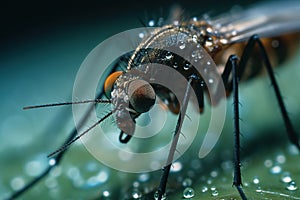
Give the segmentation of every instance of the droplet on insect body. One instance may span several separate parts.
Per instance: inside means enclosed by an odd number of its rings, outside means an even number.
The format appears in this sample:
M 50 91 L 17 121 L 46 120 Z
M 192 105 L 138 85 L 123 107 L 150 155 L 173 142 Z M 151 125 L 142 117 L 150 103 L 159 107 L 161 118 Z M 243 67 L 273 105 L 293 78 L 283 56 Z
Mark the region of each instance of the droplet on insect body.
M 184 48 L 185 50 L 186 44 L 185 43 L 181 41 L 179 45 L 179 48 L 183 50 Z

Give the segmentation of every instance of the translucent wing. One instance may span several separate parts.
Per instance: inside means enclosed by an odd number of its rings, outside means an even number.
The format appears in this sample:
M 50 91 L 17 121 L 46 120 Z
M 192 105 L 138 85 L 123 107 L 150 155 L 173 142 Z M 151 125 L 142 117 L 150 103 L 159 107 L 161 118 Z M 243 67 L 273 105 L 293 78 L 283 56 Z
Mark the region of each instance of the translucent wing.
M 261 38 L 266 37 L 277 36 L 286 33 L 300 31 L 300 1 L 294 0 L 295 1 L 290 0 L 286 1 L 277 1 L 258 4 L 245 10 L 241 10 L 235 11 L 230 14 L 219 15 L 211 20 L 211 24 L 215 27 L 218 32 L 224 35 L 228 42 L 229 43 L 241 42 L 246 40 L 254 34 L 258 34 Z

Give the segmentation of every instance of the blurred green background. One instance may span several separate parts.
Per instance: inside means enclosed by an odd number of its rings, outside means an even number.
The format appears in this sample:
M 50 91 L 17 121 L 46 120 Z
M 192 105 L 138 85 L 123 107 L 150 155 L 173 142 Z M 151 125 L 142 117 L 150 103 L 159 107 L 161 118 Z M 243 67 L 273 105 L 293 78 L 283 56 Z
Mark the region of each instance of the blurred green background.
M 4 199 L 41 173 L 48 163 L 46 155 L 56 149 L 68 135 L 73 126 L 71 106 L 23 111 L 22 106 L 41 104 L 52 102 L 62 102 L 71 100 L 73 83 L 79 66 L 89 52 L 98 44 L 110 36 L 125 30 L 142 26 L 140 20 L 144 22 L 161 17 L 167 17 L 170 7 L 176 3 L 182 6 L 189 16 L 225 12 L 236 4 L 245 6 L 254 1 L 215 1 L 166 1 L 162 2 L 156 1 L 143 2 L 135 1 L 75 1 L 26 1 L 2 2 L 0 8 L 1 17 L 0 66 L 1 115 L 0 130 L 0 199 Z M 294 191 L 286 189 L 289 185 L 280 180 L 289 173 L 293 180 L 300 184 L 300 164 L 297 152 L 289 145 L 269 80 L 264 76 L 241 86 L 241 114 L 243 138 L 243 175 L 245 182 L 245 192 L 253 199 L 300 199 L 299 188 Z M 158 185 L 160 172 L 132 175 L 116 171 L 103 166 L 88 153 L 80 142 L 76 142 L 69 150 L 59 167 L 52 171 L 51 174 L 23 195 L 20 199 L 84 199 L 104 198 L 108 191 L 111 199 L 134 197 L 134 194 L 149 193 Z M 197 160 L 197 153 L 199 146 L 196 141 L 191 148 L 176 165 L 168 186 L 174 195 L 169 199 L 181 199 L 185 188 L 189 186 L 195 190 L 195 198 L 221 198 L 225 199 L 238 198 L 236 190 L 231 187 L 232 183 L 231 177 L 232 131 L 231 98 L 228 98 L 228 114 L 224 131 L 215 149 L 203 160 Z M 298 131 L 300 93 L 297 88 L 300 72 L 299 67 L 300 55 L 275 71 L 288 109 Z M 277 165 L 282 170 L 276 174 L 272 172 Z M 175 187 L 177 192 L 172 191 Z

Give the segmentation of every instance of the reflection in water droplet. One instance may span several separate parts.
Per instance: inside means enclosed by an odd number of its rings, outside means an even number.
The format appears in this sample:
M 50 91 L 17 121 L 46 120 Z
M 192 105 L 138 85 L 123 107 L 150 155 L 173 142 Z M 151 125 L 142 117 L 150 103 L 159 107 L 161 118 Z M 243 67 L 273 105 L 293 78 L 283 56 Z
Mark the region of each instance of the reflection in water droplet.
M 195 193 L 193 188 L 189 187 L 188 187 L 184 189 L 183 193 L 183 197 L 186 198 L 190 198 L 194 197 Z
M 294 191 L 298 189 L 298 187 L 297 187 L 295 182 L 293 181 L 289 183 L 288 184 L 286 187 L 286 189 L 290 191 Z

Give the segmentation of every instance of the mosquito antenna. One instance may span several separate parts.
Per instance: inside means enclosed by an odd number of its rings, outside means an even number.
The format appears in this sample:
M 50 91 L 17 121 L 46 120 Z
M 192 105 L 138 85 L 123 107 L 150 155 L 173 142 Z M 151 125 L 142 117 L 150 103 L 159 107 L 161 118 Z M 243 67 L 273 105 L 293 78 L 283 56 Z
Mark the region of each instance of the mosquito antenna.
M 69 105 L 77 104 L 94 103 L 111 103 L 111 100 L 101 99 L 95 99 L 91 100 L 87 100 L 79 101 L 69 102 L 57 103 L 47 104 L 39 105 L 29 106 L 23 107 L 23 110 L 33 109 L 37 108 L 50 107 L 56 106 Z
M 114 110 L 112 111 L 111 111 L 102 118 L 95 123 L 82 133 L 81 134 L 77 136 L 73 139 L 56 150 L 48 155 L 47 158 L 52 157 L 56 154 L 60 152 L 65 150 L 67 148 L 73 143 L 79 139 L 84 135 L 87 133 L 99 124 L 106 119 L 116 111 Z

